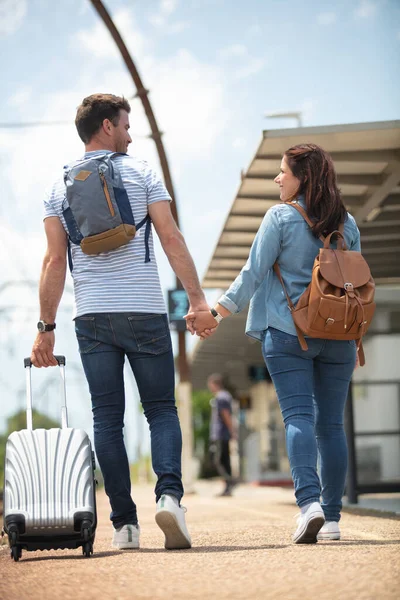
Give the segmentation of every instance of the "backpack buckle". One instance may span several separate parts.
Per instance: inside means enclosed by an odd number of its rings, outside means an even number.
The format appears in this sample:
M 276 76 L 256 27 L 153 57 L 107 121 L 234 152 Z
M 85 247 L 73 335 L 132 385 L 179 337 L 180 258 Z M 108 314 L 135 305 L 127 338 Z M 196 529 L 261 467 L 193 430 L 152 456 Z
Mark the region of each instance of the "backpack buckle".
M 331 318 L 327 318 L 326 321 L 326 325 L 329 325 L 335 323 L 335 319 Z
M 344 283 L 344 288 L 346 292 L 353 292 L 354 290 L 353 284 L 351 283 Z

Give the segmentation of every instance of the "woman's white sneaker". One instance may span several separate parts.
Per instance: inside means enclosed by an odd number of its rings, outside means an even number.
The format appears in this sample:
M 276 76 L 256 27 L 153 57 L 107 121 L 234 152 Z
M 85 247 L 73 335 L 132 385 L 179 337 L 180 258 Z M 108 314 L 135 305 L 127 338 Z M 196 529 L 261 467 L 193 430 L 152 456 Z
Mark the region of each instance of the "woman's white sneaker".
M 191 539 L 186 526 L 185 519 L 186 508 L 180 506 L 177 499 L 169 495 L 163 494 L 157 503 L 157 509 L 155 517 L 156 522 L 163 532 L 165 536 L 165 549 L 186 549 L 191 548 Z
M 140 528 L 138 523 L 137 525 L 131 524 L 126 524 L 121 527 L 117 529 L 114 529 L 112 542 L 112 546 L 121 550 L 126 549 L 137 549 L 141 546 L 139 544 L 140 532 Z
M 318 540 L 340 540 L 340 531 L 338 523 L 331 521 L 327 521 L 320 530 L 317 536 Z
M 301 543 L 308 544 L 317 542 L 317 535 L 324 524 L 325 518 L 323 510 L 318 502 L 313 502 L 305 512 L 298 515 L 298 527 L 293 537 L 293 541 L 299 544 Z

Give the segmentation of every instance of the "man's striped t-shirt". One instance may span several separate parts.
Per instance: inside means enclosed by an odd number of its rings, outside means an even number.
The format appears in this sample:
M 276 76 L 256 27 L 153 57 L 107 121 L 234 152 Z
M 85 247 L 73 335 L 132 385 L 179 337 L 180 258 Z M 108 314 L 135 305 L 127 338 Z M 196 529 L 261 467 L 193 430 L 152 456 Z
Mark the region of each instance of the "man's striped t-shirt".
M 75 301 L 74 318 L 90 313 L 126 312 L 165 313 L 166 309 L 161 288 L 153 244 L 153 233 L 149 238 L 150 262 L 145 262 L 145 225 L 136 232 L 136 237 L 126 245 L 112 251 L 93 255 L 85 255 L 78 245 L 71 243 L 71 249 L 73 268 L 72 273 Z M 150 168 L 146 162 L 129 155 L 121 155 L 113 159 L 120 172 L 124 186 L 129 198 L 136 224 L 146 217 L 149 205 L 159 201 L 171 201 L 169 194 L 156 172 Z M 67 228 L 62 212 L 62 205 L 67 193 L 62 175 L 54 184 L 44 203 L 45 209 L 44 218 L 58 216 L 67 232 Z M 103 154 L 108 151 L 85 152 L 85 158 Z

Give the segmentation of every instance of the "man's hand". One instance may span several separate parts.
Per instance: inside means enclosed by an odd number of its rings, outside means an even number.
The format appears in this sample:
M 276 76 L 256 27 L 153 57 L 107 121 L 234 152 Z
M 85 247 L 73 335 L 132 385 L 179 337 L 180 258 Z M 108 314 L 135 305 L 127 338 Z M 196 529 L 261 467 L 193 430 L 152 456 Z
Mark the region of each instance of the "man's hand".
M 194 326 L 194 316 L 189 317 L 189 315 L 194 315 L 198 312 L 204 311 L 210 313 L 210 308 L 206 302 L 199 301 L 201 302 L 191 302 L 188 310 L 188 314 L 183 317 L 186 321 L 187 330 L 189 330 L 192 335 L 196 333 Z
M 184 317 L 189 324 L 190 321 L 190 329 L 188 324 L 188 328 L 191 332 L 195 333 L 203 339 L 210 336 L 215 330 L 218 324 L 217 322 L 210 312 L 209 306 L 206 310 L 196 310 L 190 311 Z
M 36 367 L 40 368 L 42 367 L 57 366 L 58 363 L 53 354 L 55 342 L 55 335 L 54 331 L 38 333 L 32 348 L 31 357 L 32 364 Z

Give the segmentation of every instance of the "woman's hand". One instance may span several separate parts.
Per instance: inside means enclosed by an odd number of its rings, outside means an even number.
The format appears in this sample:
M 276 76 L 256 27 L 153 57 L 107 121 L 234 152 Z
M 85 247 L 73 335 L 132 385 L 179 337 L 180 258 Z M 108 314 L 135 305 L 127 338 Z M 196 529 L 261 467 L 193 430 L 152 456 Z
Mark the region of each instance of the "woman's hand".
M 195 333 L 203 339 L 205 339 L 214 333 L 218 324 L 214 317 L 212 315 L 209 309 L 208 310 L 194 311 L 189 312 L 184 318 L 187 323 L 187 327 L 192 333 Z

